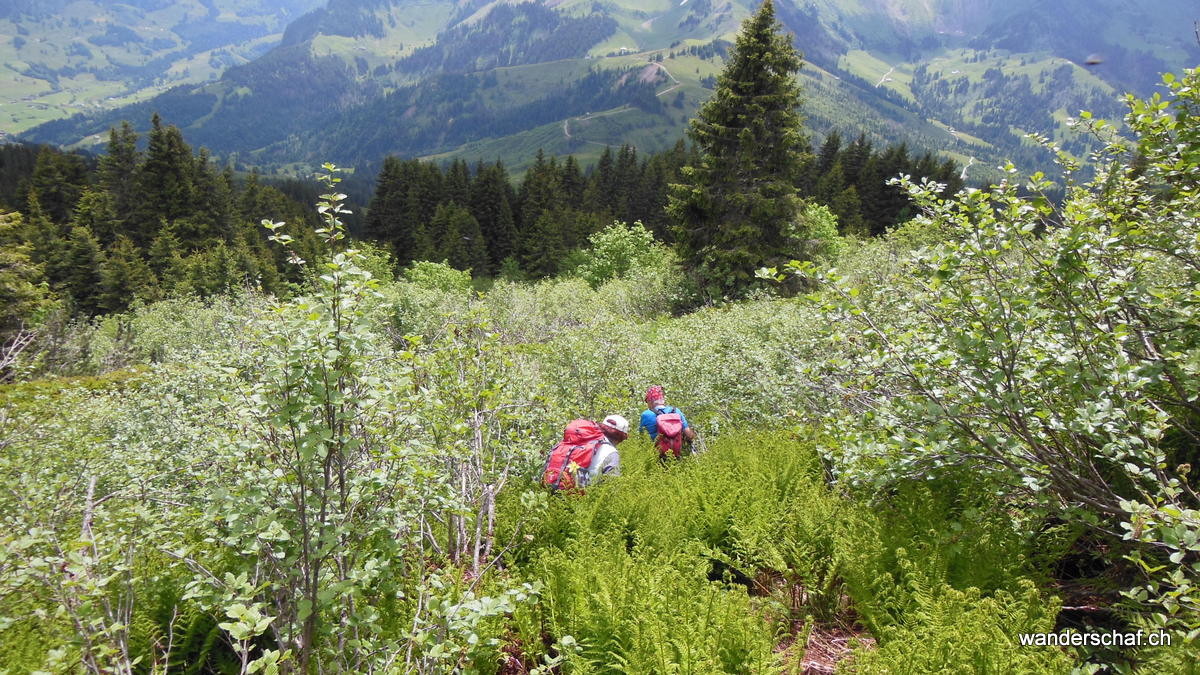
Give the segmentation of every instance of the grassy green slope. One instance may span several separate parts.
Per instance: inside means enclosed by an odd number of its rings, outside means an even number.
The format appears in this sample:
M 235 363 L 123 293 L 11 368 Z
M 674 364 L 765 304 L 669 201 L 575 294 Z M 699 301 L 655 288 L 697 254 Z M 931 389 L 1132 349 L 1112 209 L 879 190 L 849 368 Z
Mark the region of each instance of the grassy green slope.
M 357 78 L 361 80 L 375 80 L 386 83 L 410 82 L 412 78 L 397 78 L 390 73 L 388 66 L 417 49 L 435 42 L 437 34 L 447 26 L 454 14 L 454 5 L 438 0 L 419 0 L 400 6 L 383 5 L 367 13 L 377 18 L 388 28 L 382 35 L 363 35 L 354 37 L 321 34 L 312 39 L 312 53 L 323 56 L 336 56 L 349 63 L 354 63 Z
M 699 83 L 702 78 L 716 75 L 722 66 L 719 60 L 706 60 L 686 55 L 663 59 L 661 74 L 656 89 L 664 107 L 662 112 L 652 113 L 627 105 L 609 109 L 590 111 L 510 136 L 472 142 L 443 152 L 427 155 L 428 159 L 502 160 L 511 170 L 522 171 L 532 163 L 538 149 L 557 155 L 573 155 L 585 166 L 594 162 L 605 148 L 631 144 L 644 153 L 660 151 L 669 147 L 682 137 L 688 121 L 711 93 Z M 554 77 L 582 68 L 626 69 L 635 68 L 648 73 L 649 60 L 664 49 L 650 52 L 605 58 L 579 60 L 499 70 L 500 84 L 495 95 L 515 89 L 533 98 L 549 93 L 559 86 Z

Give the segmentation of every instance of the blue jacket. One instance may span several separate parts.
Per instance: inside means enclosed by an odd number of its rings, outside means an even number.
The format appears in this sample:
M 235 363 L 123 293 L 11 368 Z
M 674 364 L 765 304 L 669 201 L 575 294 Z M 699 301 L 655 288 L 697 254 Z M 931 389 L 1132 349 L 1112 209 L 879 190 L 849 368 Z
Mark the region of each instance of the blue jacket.
M 689 428 L 689 423 L 681 410 L 672 406 L 665 405 L 646 410 L 641 414 L 639 426 L 639 430 L 645 430 L 649 435 L 651 440 L 655 439 L 657 435 L 657 416 L 660 414 L 673 413 L 678 413 L 682 419 L 683 429 Z

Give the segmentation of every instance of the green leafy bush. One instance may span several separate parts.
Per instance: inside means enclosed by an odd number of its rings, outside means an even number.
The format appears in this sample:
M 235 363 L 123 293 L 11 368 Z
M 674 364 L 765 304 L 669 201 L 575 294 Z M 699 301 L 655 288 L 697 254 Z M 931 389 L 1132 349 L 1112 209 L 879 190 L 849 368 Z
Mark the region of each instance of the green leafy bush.
M 403 278 L 421 289 L 465 293 L 472 289 L 470 272 L 455 269 L 445 262 L 416 261 L 403 271 Z
M 590 247 L 582 252 L 578 266 L 573 268 L 573 273 L 588 282 L 594 289 L 607 281 L 626 277 L 635 271 L 661 264 L 667 256 L 666 248 L 654 240 L 653 234 L 638 221 L 631 225 L 616 220 L 611 225 L 589 236 Z
M 788 233 L 791 244 L 800 259 L 814 259 L 835 260 L 842 252 L 844 245 L 843 238 L 839 235 L 837 216 L 824 204 L 806 204 L 799 214 L 796 222 L 792 224 Z
M 903 183 L 925 214 L 919 220 L 943 233 L 945 242 L 919 249 L 904 268 L 909 273 L 867 293 L 832 280 L 826 321 L 847 327 L 835 336 L 844 354 L 816 372 L 839 387 L 830 392 L 829 408 L 840 411 L 832 427 L 860 432 L 831 454 L 841 480 L 882 485 L 909 477 L 922 479 L 967 467 L 999 485 L 1003 494 L 1036 514 L 1064 518 L 1128 543 L 1113 550 L 1112 563 L 1132 554 L 1149 580 L 1129 595 L 1136 602 L 1159 604 L 1163 624 L 1181 629 L 1179 640 L 1200 638 L 1200 609 L 1192 592 L 1200 576 L 1199 500 L 1187 474 L 1197 455 L 1195 354 L 1200 345 L 1194 288 L 1200 285 L 1198 214 L 1196 109 L 1200 103 L 1200 71 L 1189 71 L 1181 81 L 1166 76 L 1175 100 L 1131 101 L 1127 122 L 1138 137 L 1138 158 L 1119 140 L 1106 149 L 1094 181 L 1072 187 L 1061 210 L 1038 194 L 1052 187 L 1043 175 L 1034 175 L 1024 187 L 1015 178 L 985 191 L 968 191 L 951 200 L 939 199 L 935 186 Z M 1109 127 L 1084 115 L 1084 122 L 1099 134 Z M 1036 194 L 1023 198 L 1020 186 Z M 1071 171 L 1070 158 L 1059 159 Z

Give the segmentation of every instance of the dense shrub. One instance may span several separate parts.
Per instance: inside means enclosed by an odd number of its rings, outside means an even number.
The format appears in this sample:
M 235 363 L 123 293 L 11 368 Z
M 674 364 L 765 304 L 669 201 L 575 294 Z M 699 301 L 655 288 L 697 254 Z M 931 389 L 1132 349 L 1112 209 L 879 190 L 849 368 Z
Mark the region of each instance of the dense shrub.
M 1189 71 L 1182 81 L 1167 76 L 1174 100 L 1130 101 L 1129 125 L 1138 136 L 1137 157 L 1118 139 L 1103 152 L 1095 180 L 1072 187 L 1061 210 L 1039 194 L 1053 187 L 1044 176 L 1034 175 L 1024 187 L 1016 180 L 942 201 L 934 186 L 903 183 L 924 213 L 910 234 L 936 230 L 942 239 L 917 251 L 893 277 L 866 291 L 831 276 L 824 321 L 845 327 L 833 335 L 841 354 L 814 372 L 835 385 L 826 388 L 831 424 L 847 440 L 829 453 L 841 481 L 878 487 L 965 470 L 984 477 L 1030 517 L 1066 519 L 1110 538 L 1109 563 L 1121 564 L 1128 555 L 1138 563 L 1147 583 L 1126 595 L 1154 612 L 1156 626 L 1179 629 L 1175 639 L 1193 642 L 1200 636 L 1200 608 L 1193 593 L 1200 575 L 1199 499 L 1188 475 L 1198 448 L 1196 354 L 1200 341 L 1193 288 L 1200 284 L 1196 109 L 1200 106 L 1200 71 Z M 1106 133 L 1108 125 L 1089 121 L 1092 131 Z M 1061 155 L 1069 176 L 1074 162 Z
M 569 273 L 579 276 L 595 288 L 608 281 L 629 276 L 636 271 L 662 264 L 671 265 L 668 249 L 654 240 L 654 235 L 638 221 L 632 225 L 618 221 L 589 237 L 590 247 L 581 251 L 578 257 L 580 263 Z

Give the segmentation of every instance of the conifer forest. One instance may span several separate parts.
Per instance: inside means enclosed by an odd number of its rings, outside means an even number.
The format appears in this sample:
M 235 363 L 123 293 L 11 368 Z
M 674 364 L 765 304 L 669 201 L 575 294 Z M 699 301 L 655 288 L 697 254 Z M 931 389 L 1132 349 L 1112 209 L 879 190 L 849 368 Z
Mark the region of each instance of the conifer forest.
M 940 673 L 1200 673 L 1200 67 L 1159 73 L 1157 90 L 1112 94 L 1094 111 L 1073 111 L 1071 138 L 1034 134 L 1021 145 L 1020 160 L 973 173 L 974 156 L 947 152 L 873 125 L 814 128 L 804 110 L 822 90 L 800 76 L 832 46 L 786 26 L 819 10 L 786 0 L 754 1 L 720 40 L 702 32 L 731 10 L 707 1 L 664 5 L 688 36 L 631 68 L 596 70 L 503 112 L 490 91 L 536 65 L 625 58 L 630 37 L 666 28 L 588 3 L 461 3 L 442 12 L 460 22 L 419 43 L 420 12 L 407 25 L 371 2 L 308 2 L 265 58 L 282 74 L 286 52 L 314 36 L 383 41 L 403 29 L 405 57 L 349 72 L 322 65 L 331 88 L 308 92 L 329 140 L 320 170 L 282 170 L 264 160 L 307 141 L 280 112 L 278 144 L 261 154 L 209 150 L 188 135 L 250 134 L 264 115 L 222 133 L 194 124 L 181 87 L 104 129 L 96 152 L 43 141 L 0 144 L 0 673 L 476 673 L 481 674 Z M 555 490 L 542 481 L 569 422 L 616 417 L 629 428 L 600 425 L 619 457 L 619 471 L 589 474 L 587 461 L 565 465 L 577 487 Z M 582 140 L 598 119 L 659 120 L 687 116 L 670 142 Z M 664 455 L 645 427 L 655 386 L 688 420 L 680 458 Z M 924 64 L 904 84 L 954 114 L 960 94 Z M 340 77 L 363 89 L 367 77 L 401 78 L 393 92 L 352 113 Z M 1056 125 L 1055 90 L 1020 71 L 1039 124 Z M 995 109 L 958 133 L 988 139 L 1031 118 Z M 247 78 L 241 94 L 222 93 L 217 120 L 242 114 L 262 92 Z M 263 67 L 250 52 L 210 50 L 204 58 L 230 61 L 236 78 Z M 408 109 L 409 128 L 368 121 L 388 106 Z M 452 142 L 480 153 L 404 153 L 395 149 Z M 1146 52 L 1113 52 L 1110 61 L 1154 67 Z M 347 169 L 332 162 L 375 149 L 389 153 Z M 111 30 L 88 42 L 96 52 L 128 39 Z M 882 93 L 898 128 L 900 94 Z M 1086 76 L 1060 66 L 1059 89 Z M 980 64 L 980 86 L 1007 81 Z M 692 64 L 703 91 L 675 75 Z M 0 43 L 17 22 L 0 10 Z M 517 138 L 529 161 L 508 162 Z M 169 11 L 150 2 L 120 10 Z

